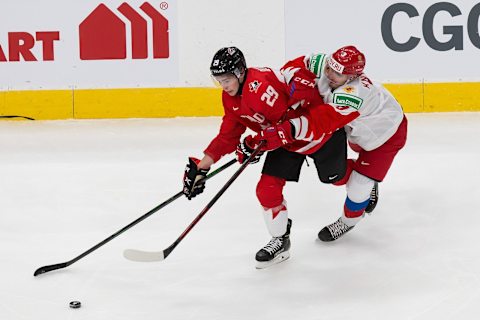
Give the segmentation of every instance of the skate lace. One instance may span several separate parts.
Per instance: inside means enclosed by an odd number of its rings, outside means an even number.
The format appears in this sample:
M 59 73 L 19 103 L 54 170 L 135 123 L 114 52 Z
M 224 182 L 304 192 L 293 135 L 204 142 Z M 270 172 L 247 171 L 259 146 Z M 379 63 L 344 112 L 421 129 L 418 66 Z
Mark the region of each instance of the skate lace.
M 350 227 L 344 223 L 341 219 L 338 219 L 337 221 L 328 226 L 328 230 L 329 230 L 331 234 L 334 239 L 338 238 L 338 237 L 350 229 L 352 227 Z
M 371 202 L 375 202 L 377 199 L 376 185 L 374 185 L 374 187 L 372 189 L 370 196 L 370 200 Z
M 369 215 L 371 215 L 376 203 L 378 200 L 378 191 L 377 189 L 378 185 L 379 184 L 375 183 L 370 194 L 369 202 L 368 204 L 365 212 Z
M 273 237 L 269 242 L 263 249 L 264 250 L 271 254 L 275 253 L 277 251 L 282 247 L 283 243 L 283 241 L 281 237 Z

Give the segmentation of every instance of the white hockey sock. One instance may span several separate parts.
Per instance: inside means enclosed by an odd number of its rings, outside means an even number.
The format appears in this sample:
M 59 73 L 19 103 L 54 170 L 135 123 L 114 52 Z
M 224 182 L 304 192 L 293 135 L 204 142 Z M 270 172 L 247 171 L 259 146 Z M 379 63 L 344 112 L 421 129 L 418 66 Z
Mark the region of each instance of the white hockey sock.
M 265 222 L 267 228 L 272 237 L 281 237 L 286 233 L 288 220 L 288 212 L 286 206 L 286 200 L 281 205 L 274 208 L 263 208 L 263 215 Z
M 363 211 L 367 205 L 370 197 L 370 194 L 374 184 L 373 180 L 355 171 L 353 171 L 346 185 L 347 193 L 347 198 L 341 219 L 345 224 L 349 226 L 354 226 L 365 216 Z M 357 212 L 362 215 L 355 217 L 346 217 L 345 213 L 346 209 L 351 214 Z

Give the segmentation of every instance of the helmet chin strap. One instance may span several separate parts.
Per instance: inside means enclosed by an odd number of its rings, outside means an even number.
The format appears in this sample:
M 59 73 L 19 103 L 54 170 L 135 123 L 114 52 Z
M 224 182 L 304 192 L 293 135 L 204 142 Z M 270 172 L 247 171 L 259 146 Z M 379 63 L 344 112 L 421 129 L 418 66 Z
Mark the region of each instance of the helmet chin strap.
M 346 83 L 345 81 L 345 85 L 347 83 L 349 83 L 359 77 L 359 75 L 352 75 L 348 77 Z
M 236 96 L 238 96 L 242 95 L 243 88 L 247 74 L 247 68 L 245 68 L 244 71 L 244 78 L 242 82 L 240 81 L 241 73 L 240 71 L 238 74 L 234 73 L 239 83 L 239 89 L 237 91 Z

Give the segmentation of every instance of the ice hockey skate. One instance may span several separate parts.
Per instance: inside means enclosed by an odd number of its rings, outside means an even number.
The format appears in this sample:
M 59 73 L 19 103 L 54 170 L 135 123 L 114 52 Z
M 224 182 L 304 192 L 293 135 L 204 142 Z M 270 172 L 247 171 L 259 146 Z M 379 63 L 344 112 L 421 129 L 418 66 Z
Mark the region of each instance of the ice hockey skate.
M 378 187 L 378 182 L 375 182 L 370 195 L 370 199 L 368 204 L 365 210 L 366 213 L 370 214 L 375 208 L 377 204 L 379 196 Z
M 290 257 L 289 250 L 291 245 L 289 236 L 292 223 L 292 219 L 288 219 L 287 230 L 283 236 L 279 237 L 274 237 L 270 240 L 268 244 L 266 245 L 256 253 L 256 269 L 263 269 L 278 263 L 282 262 Z
M 326 242 L 330 242 L 335 240 L 342 236 L 353 228 L 353 226 L 349 226 L 342 221 L 341 216 L 338 220 L 331 224 L 323 228 L 318 234 L 318 238 L 322 241 Z

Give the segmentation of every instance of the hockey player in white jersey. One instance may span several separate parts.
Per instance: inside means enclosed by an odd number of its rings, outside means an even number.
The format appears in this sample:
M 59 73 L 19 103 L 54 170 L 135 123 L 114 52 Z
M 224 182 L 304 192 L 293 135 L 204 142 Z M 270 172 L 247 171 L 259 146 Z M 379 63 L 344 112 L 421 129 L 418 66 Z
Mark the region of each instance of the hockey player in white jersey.
M 294 79 L 295 73 L 302 69 L 308 69 L 316 75 L 317 86 L 325 104 L 314 108 L 309 108 L 305 115 L 289 120 L 292 128 L 291 132 L 285 132 L 286 126 L 276 126 L 263 130 L 257 139 L 266 139 L 270 149 L 298 140 L 315 140 L 323 134 L 330 133 L 345 125 L 349 144 L 353 150 L 359 153 L 357 160 L 349 160 L 347 172 L 344 178 L 333 184 L 338 185 L 346 184 L 347 195 L 341 215 L 335 222 L 321 229 L 318 236 L 323 241 L 334 241 L 353 228 L 366 214 L 373 211 L 378 199 L 378 182 L 383 181 L 397 153 L 405 145 L 407 136 L 407 120 L 400 105 L 395 99 L 381 84 L 371 81 L 363 72 L 365 65 L 365 55 L 353 46 L 345 46 L 329 55 L 321 53 L 303 56 L 288 62 L 282 69 L 287 79 Z

